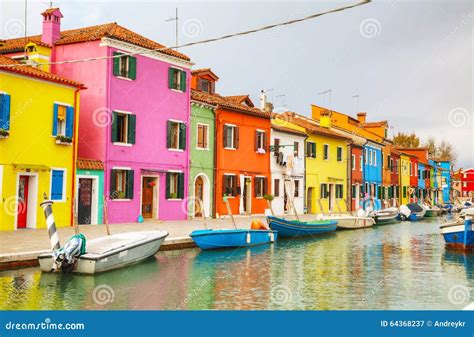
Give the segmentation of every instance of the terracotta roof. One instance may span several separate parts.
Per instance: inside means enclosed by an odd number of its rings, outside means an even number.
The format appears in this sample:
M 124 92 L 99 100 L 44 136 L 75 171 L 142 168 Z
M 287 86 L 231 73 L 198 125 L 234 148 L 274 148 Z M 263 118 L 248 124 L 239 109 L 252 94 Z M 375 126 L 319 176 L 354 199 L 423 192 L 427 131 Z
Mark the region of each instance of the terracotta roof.
M 384 121 L 374 122 L 370 122 L 362 123 L 361 125 L 363 128 L 368 127 L 368 128 L 373 127 L 379 127 L 384 126 L 388 123 L 387 122 L 385 119 Z
M 49 81 L 55 82 L 72 86 L 80 88 L 85 89 L 84 85 L 78 82 L 70 80 L 48 72 L 39 69 L 31 66 L 18 65 L 21 63 L 5 56 L 1 55 L 0 56 L 0 70 L 5 71 L 16 73 L 24 75 L 38 78 Z M 19 66 L 1 66 L 2 65 L 17 65 Z
M 47 15 L 52 13 L 60 9 L 58 8 L 50 8 L 46 9 L 43 13 L 40 14 L 44 15 Z
M 248 106 L 254 107 L 254 104 L 250 98 L 249 95 L 237 95 L 233 96 L 225 96 L 225 98 L 229 99 L 238 103 L 241 104 L 245 102 Z
M 99 40 L 102 38 L 107 37 L 126 42 L 148 49 L 155 49 L 164 48 L 165 46 L 136 33 L 121 26 L 116 23 L 109 23 L 100 25 L 92 26 L 69 30 L 61 31 L 61 36 L 55 43 L 55 45 L 62 45 Z M 41 41 L 41 35 L 32 36 L 6 40 L 8 41 L 2 46 L 0 46 L 0 53 L 4 53 L 19 52 L 24 50 L 25 42 L 33 42 L 45 46 L 49 46 Z M 166 49 L 158 52 L 189 61 L 189 57 L 174 50 L 170 49 Z
M 212 105 L 216 105 L 219 109 L 220 108 L 228 109 L 252 115 L 265 118 L 270 118 L 270 112 L 263 111 L 257 108 L 244 105 L 238 103 L 226 97 L 222 96 L 218 94 L 211 94 L 192 89 L 191 92 L 191 99 L 197 101 Z
M 99 170 L 103 171 L 104 170 L 104 166 L 102 161 L 98 160 L 88 159 L 78 158 L 77 161 L 76 165 L 77 169 L 88 170 Z
M 280 132 L 288 133 L 302 136 L 306 137 L 307 136 L 305 132 L 297 130 L 280 125 L 276 124 L 272 124 L 271 127 L 273 129 Z

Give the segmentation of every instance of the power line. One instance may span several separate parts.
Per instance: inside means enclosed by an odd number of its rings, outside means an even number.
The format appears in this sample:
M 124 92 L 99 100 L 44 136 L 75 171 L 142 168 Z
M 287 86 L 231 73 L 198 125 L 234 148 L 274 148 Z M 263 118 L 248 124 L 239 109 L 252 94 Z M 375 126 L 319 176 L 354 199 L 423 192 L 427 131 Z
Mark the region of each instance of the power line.
M 322 12 L 317 13 L 301 18 L 287 21 L 275 24 L 269 25 L 254 29 L 227 35 L 224 35 L 216 38 L 212 38 L 170 47 L 166 47 L 148 50 L 143 52 L 125 53 L 118 55 L 106 56 L 90 58 L 49 62 L 42 63 L 42 65 L 53 65 L 84 62 L 88 62 L 97 60 L 110 59 L 126 56 L 143 55 L 150 53 L 199 45 L 229 39 L 234 37 L 247 35 L 271 29 L 278 27 L 290 25 L 309 20 L 325 15 L 339 12 L 361 6 L 371 2 L 373 0 L 364 0 L 355 4 L 345 6 Z M 1 65 L 0 63 L 0 67 L 6 67 L 27 66 L 27 64 L 7 64 Z

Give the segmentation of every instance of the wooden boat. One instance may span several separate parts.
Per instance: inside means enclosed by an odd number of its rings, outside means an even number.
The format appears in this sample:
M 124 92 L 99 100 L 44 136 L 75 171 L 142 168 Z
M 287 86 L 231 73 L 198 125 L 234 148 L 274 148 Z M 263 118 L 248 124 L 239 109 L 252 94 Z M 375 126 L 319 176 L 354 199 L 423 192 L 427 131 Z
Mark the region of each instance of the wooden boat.
M 470 217 L 465 219 L 464 223 L 461 224 L 457 222 L 453 224 L 447 224 L 440 226 L 441 232 L 444 238 L 447 247 L 461 250 L 466 251 L 470 251 L 474 250 L 474 232 L 472 226 L 472 221 Z
M 441 215 L 441 209 L 437 206 L 426 205 L 422 207 L 426 208 L 424 209 L 426 210 L 425 217 L 436 217 L 440 215 Z
M 392 207 L 384 209 L 370 213 L 374 220 L 376 225 L 381 225 L 392 224 L 398 222 L 400 219 L 400 213 L 398 208 L 396 207 Z
M 359 229 L 372 227 L 375 223 L 373 218 L 368 216 L 356 216 L 340 214 L 336 214 L 332 215 L 325 215 L 320 219 L 316 220 L 322 220 L 337 221 L 337 229 L 341 229 L 345 230 L 350 229 Z
M 271 243 L 276 242 L 278 235 L 277 231 L 269 230 L 236 229 L 222 229 L 218 230 L 208 229 L 204 230 L 196 230 L 191 233 L 190 236 L 199 248 L 205 250 L 212 249 L 233 248 L 246 247 Z
M 305 222 L 294 220 L 288 220 L 280 218 L 273 216 L 268 216 L 267 218 L 270 228 L 277 231 L 280 237 L 298 237 L 314 235 L 327 233 L 334 232 L 337 228 L 338 221 L 334 220 L 330 220 L 312 221 Z
M 79 257 L 70 271 L 75 273 L 90 274 L 94 274 L 124 267 L 141 261 L 155 254 L 159 249 L 162 243 L 168 235 L 168 232 L 162 231 L 141 231 L 139 232 L 126 232 L 98 238 L 87 241 L 86 248 L 86 253 Z M 45 253 L 38 256 L 40 267 L 43 272 L 51 272 L 58 271 L 61 269 L 55 268 L 53 253 Z

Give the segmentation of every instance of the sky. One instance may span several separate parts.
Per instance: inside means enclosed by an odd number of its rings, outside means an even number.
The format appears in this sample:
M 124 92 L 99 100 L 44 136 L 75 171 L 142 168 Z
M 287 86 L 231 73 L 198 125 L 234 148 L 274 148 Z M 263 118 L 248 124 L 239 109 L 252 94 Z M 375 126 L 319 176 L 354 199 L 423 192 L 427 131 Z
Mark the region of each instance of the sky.
M 259 92 L 265 88 L 277 111 L 291 110 L 309 117 L 312 103 L 341 112 L 355 116 L 358 111 L 366 111 L 368 121 L 388 120 L 391 134 L 398 132 L 415 132 L 423 140 L 433 136 L 438 141 L 447 140 L 453 144 L 458 155 L 457 167 L 474 167 L 473 64 L 473 2 L 460 0 L 432 1 L 422 0 L 414 1 L 377 1 L 346 11 L 321 17 L 301 23 L 224 41 L 179 49 L 196 63 L 193 68 L 210 67 L 220 77 L 216 91 L 224 95 L 250 94 L 255 104 L 259 105 Z M 359 1 L 184 1 L 68 1 L 53 1 L 53 7 L 60 7 L 63 14 L 62 29 L 70 29 L 110 22 L 116 22 L 164 45 L 171 46 L 175 45 L 175 22 L 165 20 L 174 17 L 176 6 L 179 11 L 179 44 L 211 38 L 301 17 Z M 29 0 L 25 26 L 25 0 L 0 0 L 0 39 L 23 36 L 26 30 L 29 35 L 41 33 L 41 12 L 50 6 L 50 2 Z M 330 89 L 332 94 L 320 94 Z

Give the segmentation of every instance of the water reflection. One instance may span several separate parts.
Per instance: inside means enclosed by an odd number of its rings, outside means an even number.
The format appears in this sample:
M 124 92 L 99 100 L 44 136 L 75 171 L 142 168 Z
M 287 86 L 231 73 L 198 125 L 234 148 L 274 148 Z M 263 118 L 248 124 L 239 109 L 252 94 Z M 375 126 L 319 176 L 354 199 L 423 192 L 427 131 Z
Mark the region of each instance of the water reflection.
M 143 309 L 191 310 L 214 309 L 221 310 L 280 309 L 325 310 L 352 309 L 460 309 L 464 304 L 455 305 L 450 302 L 447 295 L 450 288 L 455 285 L 466 286 L 474 299 L 474 255 L 446 251 L 436 222 L 426 222 L 393 224 L 372 229 L 338 232 L 334 235 L 313 239 L 280 240 L 277 244 L 230 251 L 200 251 L 196 249 L 162 252 L 142 263 L 128 268 L 92 276 L 84 276 L 61 274 L 43 274 L 35 268 L 0 273 L 0 309 L 14 310 L 27 309 L 83 309 L 90 310 Z M 112 290 L 112 294 L 106 299 L 94 297 L 94 291 L 104 286 Z

